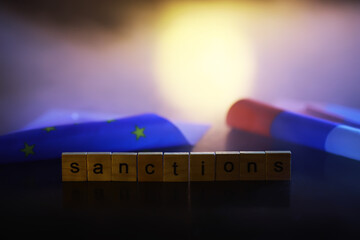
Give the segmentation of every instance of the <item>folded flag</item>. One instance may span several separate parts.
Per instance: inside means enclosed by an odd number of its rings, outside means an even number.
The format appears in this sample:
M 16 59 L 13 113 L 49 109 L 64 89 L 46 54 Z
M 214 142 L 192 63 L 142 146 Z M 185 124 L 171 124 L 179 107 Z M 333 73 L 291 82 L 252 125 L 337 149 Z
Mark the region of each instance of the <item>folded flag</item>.
M 40 160 L 60 158 L 62 152 L 93 152 L 138 151 L 179 146 L 188 146 L 194 144 L 194 140 L 189 140 L 190 138 L 182 133 L 176 125 L 164 118 L 154 114 L 145 114 L 134 116 L 104 121 L 87 122 L 75 124 L 58 125 L 20 131 L 0 136 L 0 163 L 22 162 Z M 207 128 L 199 125 L 202 131 L 198 132 L 201 136 Z
M 311 116 L 331 121 L 333 122 L 358 128 L 360 128 L 360 110 L 341 105 L 335 104 L 326 104 L 322 103 L 301 101 L 292 100 L 286 99 L 288 100 L 280 100 L 274 103 L 273 105 L 282 109 L 285 109 L 302 114 Z
M 232 105 L 227 116 L 227 122 L 229 126 L 243 130 L 288 141 L 322 150 L 350 158 L 360 160 L 360 152 L 359 148 L 360 142 L 360 129 L 322 119 L 288 111 L 263 103 L 248 99 L 243 99 Z

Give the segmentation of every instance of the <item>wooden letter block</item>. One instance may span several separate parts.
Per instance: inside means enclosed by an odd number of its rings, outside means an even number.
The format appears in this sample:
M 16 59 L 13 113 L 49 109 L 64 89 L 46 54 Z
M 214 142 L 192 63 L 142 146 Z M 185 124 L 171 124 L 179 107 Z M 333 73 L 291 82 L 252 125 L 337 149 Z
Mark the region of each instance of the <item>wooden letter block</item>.
M 189 153 L 187 152 L 181 152 L 177 153 L 164 153 L 164 174 L 163 178 L 164 182 L 186 182 L 188 181 L 189 167 L 188 168 L 189 160 Z
M 69 153 L 66 152 L 62 153 L 62 181 L 87 181 L 87 153 L 85 152 L 73 152 Z
M 228 151 L 224 152 L 216 152 L 216 178 L 215 176 L 216 181 L 230 181 L 239 180 L 240 157 L 240 152 L 236 151 Z
M 109 152 L 92 152 L 94 153 L 89 152 L 87 155 L 87 161 L 88 177 L 88 181 L 111 181 L 112 168 L 112 164 L 111 153 Z
M 267 180 L 290 180 L 291 178 L 291 152 L 289 151 L 266 151 L 267 171 Z
M 139 152 L 138 155 L 138 181 L 141 182 L 159 182 L 163 181 L 163 156 L 162 152 Z
M 137 180 L 137 153 L 116 153 L 116 152 L 112 154 L 112 181 L 125 181 L 136 182 Z
M 266 180 L 266 159 L 265 152 L 263 151 L 240 151 L 240 180 Z
M 190 155 L 190 181 L 214 181 L 215 179 L 215 153 L 213 152 L 191 152 Z

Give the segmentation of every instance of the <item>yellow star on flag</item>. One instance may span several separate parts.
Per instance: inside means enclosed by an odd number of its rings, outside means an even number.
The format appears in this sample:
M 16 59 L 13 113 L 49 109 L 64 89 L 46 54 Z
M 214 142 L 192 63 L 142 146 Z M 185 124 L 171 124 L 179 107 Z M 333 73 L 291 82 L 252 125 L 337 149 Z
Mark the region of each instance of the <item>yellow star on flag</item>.
M 35 145 L 33 145 L 29 146 L 26 142 L 25 144 L 25 147 L 24 148 L 19 151 L 21 151 L 25 153 L 25 157 L 28 157 L 29 154 L 34 155 L 34 153 L 33 149 Z
M 145 137 L 145 136 L 144 132 L 145 128 L 140 128 L 137 126 L 134 127 L 137 129 L 134 129 L 136 130 L 131 133 L 136 135 L 136 140 L 137 140 L 141 137 Z
M 55 129 L 55 127 L 47 127 L 43 129 L 47 132 L 54 131 Z

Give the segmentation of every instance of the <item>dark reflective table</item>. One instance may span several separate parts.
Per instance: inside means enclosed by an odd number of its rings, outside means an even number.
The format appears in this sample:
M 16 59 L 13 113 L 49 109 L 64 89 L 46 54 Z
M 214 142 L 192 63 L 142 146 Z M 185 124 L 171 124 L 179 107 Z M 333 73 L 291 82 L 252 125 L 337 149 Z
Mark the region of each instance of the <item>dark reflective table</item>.
M 292 182 L 240 182 L 159 183 L 89 182 L 61 182 L 61 159 L 38 162 L 2 165 L 0 169 L 0 177 L 2 234 L 10 234 L 14 237 L 28 234 L 36 236 L 97 239 L 109 237 L 127 238 L 148 238 L 153 237 L 171 239 L 228 238 L 241 238 L 245 239 L 264 238 L 290 239 L 319 238 L 343 239 L 360 236 L 360 162 L 297 145 L 226 128 L 211 129 L 194 148 L 153 149 L 157 151 L 209 151 L 232 150 L 292 150 Z

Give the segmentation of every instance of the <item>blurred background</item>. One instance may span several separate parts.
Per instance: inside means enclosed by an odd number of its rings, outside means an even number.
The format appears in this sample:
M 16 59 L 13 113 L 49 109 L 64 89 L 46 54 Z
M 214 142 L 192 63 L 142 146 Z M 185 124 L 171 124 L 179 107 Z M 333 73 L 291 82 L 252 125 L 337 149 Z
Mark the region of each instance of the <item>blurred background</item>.
M 22 1 L 7 0 L 0 3 L 0 107 L 1 115 L 0 134 L 18 129 L 47 111 L 54 109 L 71 109 L 129 115 L 147 112 L 154 112 L 173 120 L 213 123 L 224 121 L 228 108 L 238 99 L 249 97 L 268 102 L 285 99 L 334 103 L 360 108 L 360 4 L 355 1 L 170 1 L 60 0 L 48 1 L 44 0 Z

